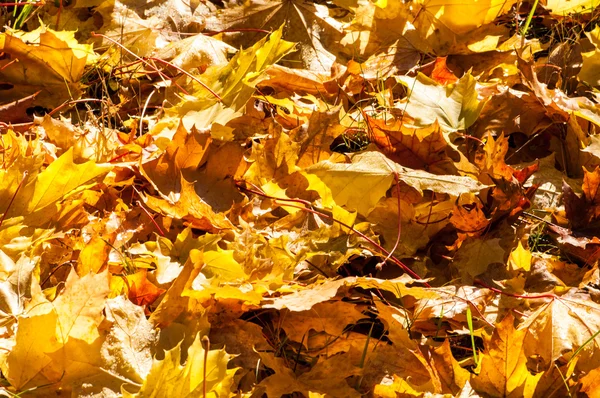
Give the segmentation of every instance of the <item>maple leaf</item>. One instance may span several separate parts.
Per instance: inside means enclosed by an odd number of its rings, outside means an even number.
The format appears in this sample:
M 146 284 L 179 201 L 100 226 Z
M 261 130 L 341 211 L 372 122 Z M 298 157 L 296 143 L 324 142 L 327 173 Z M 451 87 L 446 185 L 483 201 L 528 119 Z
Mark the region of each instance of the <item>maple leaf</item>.
M 570 292 L 569 294 L 549 300 L 534 311 L 530 315 L 519 327 L 525 334 L 525 341 L 524 352 L 526 356 L 537 355 L 544 364 L 550 363 L 567 353 L 581 347 L 581 359 L 586 359 L 579 364 L 589 369 L 597 366 L 597 358 L 598 336 L 594 335 L 595 331 L 599 329 L 597 313 L 600 309 L 599 305 L 589 300 L 587 296 Z
M 500 246 L 501 238 L 491 238 L 483 240 L 470 239 L 464 242 L 456 254 L 454 260 L 454 264 L 461 270 L 463 277 L 469 280 L 469 277 L 473 277 L 481 274 L 485 272 L 490 264 L 497 263 L 504 263 L 505 253 L 505 249 Z
M 40 385 L 50 382 L 57 382 L 62 379 L 66 370 L 78 359 L 72 355 L 76 347 L 83 352 L 93 352 L 95 344 L 100 336 L 99 326 L 103 319 L 102 311 L 109 292 L 108 285 L 107 272 L 95 275 L 89 274 L 80 279 L 74 270 L 69 275 L 64 290 L 53 303 L 44 302 L 32 313 L 19 319 L 19 326 L 16 337 L 15 349 L 11 351 L 2 366 L 3 372 L 14 387 L 21 389 L 29 383 Z M 69 372 L 68 379 L 89 374 L 89 369 L 78 367 Z
M 232 250 L 224 250 L 217 247 L 213 249 L 205 249 L 202 253 L 195 249 L 189 253 L 195 264 L 194 269 L 183 275 L 188 278 L 184 283 L 184 288 L 180 295 L 190 297 L 200 301 L 206 301 L 212 298 L 219 299 L 238 299 L 250 304 L 259 304 L 262 298 L 262 293 L 267 289 L 260 283 L 250 284 L 250 277 L 235 259 Z
M 458 196 L 462 193 L 480 191 L 484 186 L 471 178 L 447 175 L 441 176 L 434 175 L 424 171 L 405 168 L 389 160 L 379 152 L 369 151 L 362 153 L 349 156 L 352 163 L 346 163 L 344 155 L 334 156 L 329 160 L 324 161 L 305 169 L 308 172 L 317 175 L 331 190 L 335 203 L 357 210 L 361 215 L 368 215 L 392 184 L 396 172 L 399 179 L 420 192 L 427 189 L 436 192 L 444 192 Z M 361 195 L 355 195 L 357 191 Z
M 431 73 L 431 78 L 440 83 L 444 85 L 455 83 L 459 78 L 450 70 L 447 65 L 447 57 L 438 57 L 435 61 L 434 69 Z
M 31 259 L 23 255 L 15 262 L 9 257 L 4 252 L 0 251 L 0 266 L 2 277 L 0 284 L 0 316 L 5 322 L 9 323 L 22 313 L 26 306 L 26 303 L 32 300 L 32 274 L 35 263 L 35 259 Z
M 123 397 L 145 397 L 158 396 L 183 397 L 207 395 L 218 397 L 229 396 L 231 387 L 236 369 L 227 369 L 227 364 L 232 357 L 223 349 L 215 350 L 207 350 L 199 333 L 187 353 L 187 359 L 182 366 L 181 361 L 181 343 L 171 350 L 165 351 L 165 358 L 161 360 L 155 359 L 145 380 L 138 392 L 134 393 L 130 392 L 126 386 L 122 388 Z
M 132 275 L 127 275 L 125 283 L 128 287 L 128 297 L 134 304 L 142 306 L 152 304 L 165 290 L 157 287 L 146 279 L 147 270 L 142 270 Z
M 421 73 L 414 78 L 406 76 L 396 78 L 408 89 L 408 96 L 405 104 L 398 104 L 399 109 L 405 109 L 406 113 L 414 119 L 414 125 L 421 127 L 432 125 L 436 120 L 445 131 L 464 130 L 474 123 L 485 103 L 478 99 L 475 79 L 471 74 L 467 73 L 454 84 L 445 86 L 440 84 Z
M 398 209 L 398 199 L 393 197 L 381 200 L 369 215 L 370 222 L 376 224 L 373 230 L 378 234 L 385 249 L 390 251 L 395 248 L 393 255 L 400 257 L 413 256 L 418 250 L 426 246 L 432 237 L 446 226 L 446 222 L 451 213 L 454 203 L 450 200 L 439 203 L 422 202 L 422 198 L 418 196 L 418 204 L 412 205 L 402 198 L 400 202 L 400 209 Z M 396 246 L 399 227 L 397 222 L 400 218 L 401 239 Z M 397 186 L 392 188 L 395 196 Z
M 421 7 L 416 10 L 415 25 L 421 24 L 425 26 L 432 24 L 430 29 L 445 28 L 454 33 L 459 34 L 469 32 L 485 24 L 489 23 L 502 14 L 508 11 L 515 1 L 490 0 L 481 2 L 476 0 L 470 0 L 451 3 L 441 0 L 423 0 L 418 2 Z M 431 32 L 439 35 L 442 32 Z
M 335 58 L 335 44 L 341 40 L 341 24 L 329 16 L 327 7 L 303 0 L 254 0 L 241 7 L 228 9 L 216 18 L 209 19 L 208 28 L 217 31 L 225 29 L 248 29 L 272 31 L 284 25 L 283 38 L 288 41 L 301 43 L 300 54 L 294 59 L 301 62 L 309 69 L 325 71 L 329 70 Z M 246 33 L 243 42 L 237 39 L 236 44 L 241 45 L 255 41 L 257 34 Z
M 493 96 L 487 101 L 482 109 L 478 119 L 472 126 L 476 133 L 472 135 L 483 137 L 486 131 L 499 133 L 501 130 L 506 136 L 515 132 L 521 132 L 531 137 L 547 128 L 552 124 L 552 120 L 546 113 L 546 109 L 536 96 L 531 93 L 521 91 L 514 89 L 508 89 Z
M 52 109 L 65 101 L 77 97 L 81 91 L 79 81 L 82 76 L 87 62 L 93 61 L 96 56 L 91 45 L 79 44 L 74 37 L 74 32 L 58 32 L 42 26 L 29 33 L 10 31 L 0 34 L 0 52 L 4 52 L 4 56 L 0 63 L 0 81 L 11 86 L 9 90 L 3 90 L 3 100 L 8 102 L 18 100 L 41 91 L 34 100 L 34 104 Z
M 143 309 L 126 300 L 123 295 L 106 301 L 106 320 L 112 322 L 112 326 L 101 348 L 101 354 L 106 369 L 140 384 L 146 378 L 152 365 L 152 348 L 156 342 L 158 336 L 157 332 L 146 318 Z
M 260 359 L 259 351 L 272 349 L 264 335 L 260 326 L 253 323 L 244 321 L 239 319 L 226 319 L 222 321 L 215 320 L 211 322 L 210 333 L 210 341 L 217 346 L 223 345 L 227 348 L 227 352 L 236 356 L 230 362 L 230 366 L 241 367 L 240 371 L 250 373 L 248 370 L 253 368 L 259 363 Z
M 364 317 L 360 311 L 353 305 L 349 305 L 339 301 L 334 302 L 322 303 L 314 305 L 309 311 L 282 313 L 282 319 L 281 326 L 285 331 L 288 337 L 295 341 L 303 341 L 308 335 L 311 330 L 315 332 L 324 332 L 330 335 L 335 336 L 341 335 L 347 325 L 355 323 L 360 319 Z
M 520 270 L 529 271 L 531 267 L 532 255 L 530 251 L 526 250 L 523 246 L 521 242 L 519 242 L 517 248 L 511 252 L 508 260 L 510 265 L 513 270 Z
M 91 187 L 99 177 L 107 173 L 113 166 L 99 165 L 92 161 L 76 164 L 73 158 L 73 149 L 71 148 L 44 170 L 40 172 L 36 170 L 30 174 L 28 169 L 23 170 L 24 178 L 22 174 L 18 184 L 23 185 L 19 191 L 20 200 L 8 209 L 4 215 L 5 218 L 23 216 L 27 215 L 30 225 L 39 225 L 56 214 L 58 209 L 50 207 L 67 196 Z M 4 188 L 8 190 L 4 195 L 8 195 L 11 191 L 15 194 L 17 186 Z M 17 169 L 4 176 L 10 178 L 19 167 L 17 162 Z M 36 165 L 28 160 L 26 167 L 31 167 Z
M 588 13 L 593 11 L 594 7 L 587 2 L 582 0 L 571 1 L 567 3 L 557 0 L 550 0 L 545 3 L 544 7 L 549 10 L 553 14 L 562 16 L 571 13 L 579 13 L 583 14 Z
M 599 375 L 600 370 L 597 368 L 592 370 L 585 376 L 581 380 L 582 385 L 581 392 L 586 393 L 589 397 L 594 397 L 600 387 L 600 373 Z
M 374 389 L 374 396 L 381 398 L 391 398 L 399 396 L 414 397 L 419 397 L 423 395 L 423 393 L 433 390 L 432 383 L 428 383 L 424 385 L 415 386 L 404 379 L 394 376 L 391 384 L 388 382 L 376 385 Z
M 345 378 L 360 372 L 359 368 L 351 363 L 344 355 L 337 355 L 320 360 L 310 371 L 299 376 L 295 375 L 292 369 L 287 367 L 284 359 L 276 357 L 268 353 L 260 353 L 262 359 L 265 365 L 275 371 L 275 374 L 264 379 L 261 383 L 266 389 L 269 397 L 276 397 L 289 392 L 300 392 L 308 396 L 310 392 L 322 392 L 330 396 L 360 397 L 359 393 L 348 385 Z
M 211 66 L 203 73 L 201 79 L 206 83 L 202 84 L 194 82 L 193 95 L 186 95 L 179 104 L 167 110 L 167 114 L 171 117 L 168 121 L 164 120 L 156 126 L 155 130 L 160 131 L 176 122 L 178 124 L 180 120 L 189 128 L 194 125 L 199 128 L 208 127 L 214 122 L 219 122 L 223 125 L 233 118 L 246 104 L 253 94 L 256 86 L 264 77 L 264 73 L 268 67 L 293 50 L 295 45 L 282 39 L 282 28 L 271 33 L 267 41 L 266 37 L 256 43 L 252 47 L 239 51 L 227 64 Z
M 187 311 L 191 307 L 190 302 L 193 300 L 188 296 L 182 296 L 185 289 L 190 286 L 195 277 L 198 275 L 201 264 L 195 254 L 197 252 L 192 252 L 183 266 L 181 271 L 168 290 L 156 309 L 152 314 L 150 318 L 151 323 L 160 327 L 166 327 L 174 322 L 179 318 L 186 315 Z M 199 319 L 206 321 L 204 317 Z M 207 323 L 206 327 L 207 331 L 209 327 Z
M 318 285 L 312 286 L 311 289 L 301 289 L 291 294 L 276 298 L 270 299 L 267 303 L 262 306 L 265 308 L 272 308 L 279 309 L 286 308 L 292 311 L 308 311 L 315 305 L 323 302 L 335 297 L 339 288 L 345 284 L 345 280 L 339 280 L 337 281 L 328 281 Z
M 574 229 L 586 229 L 595 228 L 597 220 L 600 216 L 600 167 L 596 167 L 593 171 L 584 170 L 584 178 L 582 186 L 583 194 L 581 198 L 575 194 L 569 185 L 565 183 L 563 185 L 565 208 L 568 217 Z
M 51 361 L 47 354 L 54 352 L 62 347 L 55 338 L 57 322 L 57 313 L 52 311 L 44 314 L 26 317 L 20 320 L 19 324 L 19 328 L 15 342 L 15 347 L 2 364 L 2 369 L 3 373 L 12 386 L 19 389 L 23 387 L 41 372 L 44 367 L 48 365 Z M 45 333 L 42 337 L 39 330 L 49 330 L 50 333 Z M 40 382 L 35 384 L 44 384 Z
M 485 343 L 485 350 L 482 357 L 479 374 L 471 377 L 471 384 L 476 391 L 493 397 L 532 397 L 536 385 L 542 374 L 532 375 L 527 368 L 527 358 L 523 351 L 525 335 L 525 331 L 514 329 L 514 318 L 510 314 L 498 323 L 492 335 L 487 337 Z
M 79 276 L 84 276 L 91 272 L 96 273 L 100 271 L 105 266 L 108 261 L 111 249 L 111 245 L 103 238 L 96 236 L 91 239 L 85 246 L 79 255 L 77 267 L 76 269 Z
M 179 180 L 181 173 L 189 179 L 192 172 L 206 163 L 208 155 L 208 151 L 212 141 L 210 134 L 202 133 L 193 127 L 189 133 L 181 123 L 163 153 L 157 158 L 142 164 L 141 170 L 153 184 L 164 196 L 171 197 L 180 190 Z
M 178 219 L 185 219 L 191 227 L 209 231 L 218 231 L 219 229 L 232 228 L 231 222 L 222 214 L 214 212 L 211 206 L 204 202 L 198 195 L 195 190 L 195 184 L 185 180 L 182 175 L 181 180 L 181 192 L 178 200 L 174 203 L 169 200 L 147 196 L 144 198 L 145 204 L 154 210 Z
M 451 214 L 450 221 L 455 228 L 461 233 L 463 233 L 469 236 L 477 236 L 485 232 L 490 223 L 483 210 L 483 206 L 478 198 L 471 194 L 463 194 L 458 199 Z
M 373 141 L 388 157 L 401 165 L 415 169 L 423 169 L 438 174 L 452 174 L 452 161 L 446 154 L 448 144 L 437 122 L 428 127 L 420 129 L 406 127 L 402 120 L 394 120 L 392 124 L 376 119 L 367 119 L 373 134 Z
M 307 125 L 306 138 L 302 140 L 298 155 L 298 159 L 297 166 L 305 168 L 328 158 L 332 153 L 331 147 L 334 143 L 335 139 L 346 130 L 339 122 L 341 108 L 337 108 L 322 112 L 312 112 Z

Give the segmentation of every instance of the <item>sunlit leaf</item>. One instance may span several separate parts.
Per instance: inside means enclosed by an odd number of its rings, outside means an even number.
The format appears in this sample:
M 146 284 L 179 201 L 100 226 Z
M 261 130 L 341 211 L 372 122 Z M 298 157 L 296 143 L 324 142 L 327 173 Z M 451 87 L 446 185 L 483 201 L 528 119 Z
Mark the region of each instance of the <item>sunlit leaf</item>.
M 497 326 L 492 335 L 486 339 L 486 348 L 482 355 L 481 368 L 478 375 L 471 377 L 471 383 L 476 391 L 492 397 L 532 397 L 536 384 L 542 374 L 532 375 L 527 367 L 527 359 L 523 351 L 525 331 L 514 329 L 514 318 L 509 314 Z
M 36 105 L 53 108 L 59 105 L 64 101 L 77 98 L 81 92 L 81 86 L 79 81 L 82 76 L 87 62 L 96 58 L 91 45 L 79 44 L 74 37 L 74 32 L 58 32 L 43 26 L 31 32 L 9 31 L 0 34 L 0 52 L 5 53 L 0 63 L 0 81 L 11 86 L 9 90 L 3 90 L 2 101 L 19 100 L 40 90 L 43 90 L 34 102 Z
M 201 336 L 197 335 L 193 343 L 188 350 L 186 359 L 183 365 L 181 361 L 182 356 L 180 344 L 165 353 L 165 358 L 161 360 L 155 359 L 147 376 L 139 391 L 135 393 L 129 392 L 128 388 L 123 387 L 122 392 L 125 397 L 155 397 L 159 396 L 180 397 L 189 397 L 206 395 L 216 397 L 229 396 L 231 386 L 236 369 L 228 369 L 227 365 L 231 358 L 223 349 L 216 349 L 210 350 L 205 347 Z
M 415 121 L 415 126 L 424 127 L 433 124 L 436 120 L 444 130 L 449 131 L 464 130 L 473 124 L 477 118 L 484 104 L 478 98 L 475 79 L 471 74 L 467 73 L 454 84 L 445 86 L 438 83 L 424 75 L 420 74 L 415 78 L 404 76 L 396 78 L 407 88 L 409 93 L 406 105 L 400 105 Z

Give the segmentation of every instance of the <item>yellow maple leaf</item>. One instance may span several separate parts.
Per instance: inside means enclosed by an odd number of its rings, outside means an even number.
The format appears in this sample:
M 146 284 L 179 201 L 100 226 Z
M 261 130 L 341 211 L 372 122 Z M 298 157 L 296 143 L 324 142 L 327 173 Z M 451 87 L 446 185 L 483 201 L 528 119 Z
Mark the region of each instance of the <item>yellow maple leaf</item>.
M 245 105 L 253 94 L 257 84 L 265 78 L 264 73 L 267 68 L 294 49 L 295 44 L 282 39 L 283 31 L 283 26 L 268 37 L 262 39 L 249 48 L 240 51 L 226 64 L 210 66 L 201 77 L 204 84 L 195 84 L 193 91 L 194 96 L 188 95 L 176 106 L 167 110 L 167 115 L 172 116 L 167 123 L 159 123 L 155 130 L 159 130 L 182 119 L 185 124 L 190 126 L 195 124 L 199 127 L 209 126 L 216 121 L 223 125 L 233 118 Z
M 509 265 L 512 270 L 520 270 L 529 271 L 531 267 L 532 255 L 530 251 L 524 248 L 521 242 L 519 242 L 517 248 L 512 251 L 509 257 Z
M 36 92 L 42 90 L 36 101 L 36 105 L 53 108 L 65 101 L 78 96 L 80 92 L 80 80 L 87 62 L 96 57 L 91 45 L 79 44 L 74 37 L 75 32 L 59 32 L 42 26 L 31 32 L 9 31 L 0 34 L 0 51 L 6 55 L 0 62 L 0 80 L 14 86 L 9 90 L 3 90 L 2 100 L 13 101 L 23 98 Z
M 188 397 L 208 397 L 217 398 L 230 396 L 230 389 L 233 382 L 233 377 L 238 368 L 228 369 L 227 365 L 232 356 L 223 349 L 206 351 L 202 339 L 199 333 L 188 350 L 187 361 L 181 366 L 181 343 L 171 350 L 165 351 L 165 358 L 161 360 L 155 359 L 149 373 L 139 391 L 135 393 L 128 391 L 129 386 L 121 388 L 124 398 L 161 397 L 179 398 Z
M 513 316 L 509 314 L 498 324 L 492 335 L 485 340 L 485 351 L 482 355 L 482 360 L 479 374 L 471 376 L 471 384 L 476 391 L 491 397 L 532 397 L 536 385 L 543 373 L 532 375 L 527 368 L 527 358 L 523 350 L 525 331 L 515 329 Z
M 100 334 L 98 328 L 104 317 L 102 311 L 109 292 L 108 273 L 90 274 L 80 278 L 73 269 L 66 282 L 65 288 L 53 303 L 45 302 L 34 308 L 31 315 L 19 318 L 15 347 L 1 365 L 3 373 L 13 387 L 20 389 L 27 385 L 39 385 L 72 379 L 87 373 L 90 370 L 77 366 L 73 367 L 73 363 L 78 361 L 83 362 L 84 358 L 92 360 L 95 343 L 99 342 Z
M 58 211 L 56 207 L 50 208 L 63 198 L 90 187 L 95 183 L 97 178 L 107 173 L 113 167 L 109 165 L 99 165 L 92 161 L 76 164 L 73 157 L 73 148 L 72 147 L 39 174 L 37 169 L 31 173 L 36 176 L 35 180 L 26 175 L 22 186 L 18 193 L 19 201 L 15 201 L 5 214 L 5 218 L 28 216 L 29 225 L 41 225 Z M 31 168 L 35 164 L 30 164 Z

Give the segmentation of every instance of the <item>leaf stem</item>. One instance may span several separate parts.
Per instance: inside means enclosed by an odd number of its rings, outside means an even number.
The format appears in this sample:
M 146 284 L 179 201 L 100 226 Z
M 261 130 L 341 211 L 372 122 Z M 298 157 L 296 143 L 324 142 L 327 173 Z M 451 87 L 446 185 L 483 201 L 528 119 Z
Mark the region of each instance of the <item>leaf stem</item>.
M 218 31 L 210 32 L 203 33 L 203 35 L 208 36 L 212 36 L 217 35 L 223 33 L 235 33 L 248 32 L 263 33 L 268 34 L 272 32 L 272 31 L 262 29 L 250 28 L 239 28 L 235 29 L 226 29 Z
M 210 342 L 209 337 L 205 335 L 205 336 L 202 337 L 201 342 L 204 349 L 204 356 L 203 377 L 203 398 L 207 398 L 207 371 L 208 355 L 210 347 Z
M 165 64 L 174 68 L 183 73 L 198 83 L 208 91 L 216 98 L 217 98 L 219 102 L 223 101 L 221 97 L 204 83 L 199 79 L 183 69 L 178 66 L 171 63 L 162 59 L 153 57 L 152 57 L 147 58 L 164 64 Z
M 29 5 L 32 6 L 37 7 L 45 5 L 47 3 L 44 1 L 35 1 L 33 2 L 10 2 L 0 3 L 0 6 L 5 7 L 15 6 L 13 7 L 25 6 Z
M 558 296 L 552 293 L 543 294 L 535 295 L 520 295 L 506 292 L 496 288 L 491 287 L 479 279 L 474 279 L 474 283 L 482 286 L 496 293 L 511 297 L 525 299 L 543 299 L 548 298 L 553 299 L 558 299 Z
M 165 233 L 162 230 L 156 221 L 152 216 L 148 210 L 143 206 L 140 200 L 137 200 L 137 204 L 143 211 L 148 217 L 157 229 L 159 233 L 162 237 L 165 237 Z

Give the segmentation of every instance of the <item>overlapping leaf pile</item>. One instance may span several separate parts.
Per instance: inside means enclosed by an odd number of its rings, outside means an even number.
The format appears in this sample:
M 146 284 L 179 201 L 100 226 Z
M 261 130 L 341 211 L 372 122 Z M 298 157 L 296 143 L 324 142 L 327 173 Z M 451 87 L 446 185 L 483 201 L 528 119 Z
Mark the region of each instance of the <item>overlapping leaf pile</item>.
M 559 2 L 474 1 L 254 0 L 241 5 L 171 0 L 146 4 L 119 0 L 76 1 L 4 9 L 2 25 L 20 24 L 23 29 L 0 32 L 0 160 L 0 366 L 4 393 L 34 396 L 215 397 L 360 397 L 466 396 L 505 397 L 597 396 L 600 379 L 600 110 L 598 98 L 600 51 L 598 12 L 582 1 Z

